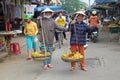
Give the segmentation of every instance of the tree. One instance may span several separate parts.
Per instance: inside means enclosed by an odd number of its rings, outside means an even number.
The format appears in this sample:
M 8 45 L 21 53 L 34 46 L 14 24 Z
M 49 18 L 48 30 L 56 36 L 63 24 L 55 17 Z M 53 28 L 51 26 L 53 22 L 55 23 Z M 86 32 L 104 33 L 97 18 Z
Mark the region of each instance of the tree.
M 73 13 L 79 10 L 84 8 L 84 6 L 85 8 L 87 4 L 79 0 L 61 0 L 63 5 L 62 4 L 63 9 L 67 11 L 69 13 Z

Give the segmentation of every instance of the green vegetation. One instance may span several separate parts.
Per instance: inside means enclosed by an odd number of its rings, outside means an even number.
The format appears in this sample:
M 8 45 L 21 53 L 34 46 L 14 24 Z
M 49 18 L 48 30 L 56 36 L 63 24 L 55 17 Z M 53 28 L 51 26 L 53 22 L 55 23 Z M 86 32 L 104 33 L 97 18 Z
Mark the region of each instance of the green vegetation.
M 69 13 L 73 13 L 80 10 L 81 9 L 85 8 L 87 5 L 86 3 L 79 0 L 60 0 L 62 1 L 62 5 L 63 9 L 67 11 Z

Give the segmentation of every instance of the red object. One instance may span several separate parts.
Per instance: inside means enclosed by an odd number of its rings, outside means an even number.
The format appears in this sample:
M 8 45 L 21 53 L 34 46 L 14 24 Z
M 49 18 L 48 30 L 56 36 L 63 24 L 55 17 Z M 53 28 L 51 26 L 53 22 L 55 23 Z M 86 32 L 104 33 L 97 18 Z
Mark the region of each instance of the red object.
M 11 31 L 10 24 L 9 20 L 6 24 L 6 31 Z
M 19 43 L 15 42 L 16 43 L 11 43 L 10 46 L 10 54 L 16 54 L 17 56 L 17 54 L 21 53 L 20 48 L 20 47 Z

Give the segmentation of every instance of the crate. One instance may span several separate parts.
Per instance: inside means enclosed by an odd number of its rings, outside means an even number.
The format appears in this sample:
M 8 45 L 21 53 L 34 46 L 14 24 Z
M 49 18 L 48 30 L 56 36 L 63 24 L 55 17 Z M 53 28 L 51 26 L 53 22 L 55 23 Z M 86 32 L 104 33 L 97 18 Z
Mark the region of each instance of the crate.
M 113 28 L 109 28 L 109 32 L 112 33 L 118 33 L 119 31 L 119 27 L 111 27 Z

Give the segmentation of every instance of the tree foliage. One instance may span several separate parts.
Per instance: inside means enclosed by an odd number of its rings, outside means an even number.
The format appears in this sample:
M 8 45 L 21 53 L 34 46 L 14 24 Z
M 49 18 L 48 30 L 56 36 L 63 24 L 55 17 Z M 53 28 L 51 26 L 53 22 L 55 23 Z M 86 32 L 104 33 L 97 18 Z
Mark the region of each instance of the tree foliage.
M 82 8 L 86 7 L 87 4 L 79 0 L 60 0 L 62 1 L 62 5 L 63 9 L 67 11 L 69 13 L 73 13 L 80 10 L 80 9 L 84 9 Z

